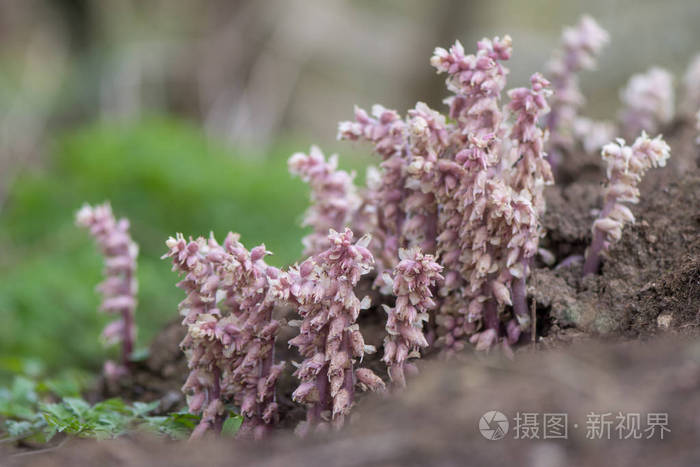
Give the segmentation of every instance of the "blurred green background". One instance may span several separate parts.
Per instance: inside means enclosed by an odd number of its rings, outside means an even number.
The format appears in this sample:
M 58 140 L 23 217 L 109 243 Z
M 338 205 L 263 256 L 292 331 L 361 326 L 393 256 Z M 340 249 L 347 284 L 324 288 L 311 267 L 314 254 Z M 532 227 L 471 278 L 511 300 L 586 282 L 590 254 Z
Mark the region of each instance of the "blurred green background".
M 590 13 L 611 33 L 611 42 L 602 55 L 598 71 L 582 74 L 582 87 L 588 99 L 586 115 L 614 120 L 619 91 L 630 75 L 660 64 L 680 76 L 700 44 L 700 3 L 696 0 L 483 1 L 471 0 L 201 0 L 0 0 L 0 278 L 0 378 L 39 363 L 49 372 L 64 367 L 95 369 L 116 349 L 103 349 L 97 337 L 108 318 L 96 311 L 100 299 L 93 290 L 101 277 L 101 259 L 87 233 L 73 226 L 73 215 L 83 202 L 111 201 L 116 214 L 131 219 L 133 236 L 141 248 L 139 263 L 139 345 L 144 346 L 163 324 L 177 317 L 176 307 L 182 296 L 167 262 L 160 260 L 166 238 L 175 233 L 224 236 L 229 230 L 240 232 L 247 247 L 264 242 L 275 254 L 271 261 L 280 267 L 296 260 L 301 252 L 299 223 L 309 195 L 303 183 L 287 175 L 286 158 L 318 142 L 327 154 L 340 151 L 342 167 L 363 173 L 370 157 L 358 146 L 335 142 L 336 121 L 351 118 L 353 103 L 366 107 L 378 101 L 403 113 L 419 99 L 438 109 L 445 94 L 443 81 L 428 64 L 434 46 L 447 46 L 459 37 L 469 51 L 480 37 L 509 34 L 515 39 L 509 87 L 523 85 L 532 72 L 539 71 L 557 44 L 563 26 L 575 23 L 581 14 Z
M 263 242 L 274 253 L 269 262 L 280 267 L 294 262 L 300 256 L 303 231 L 299 226 L 300 217 L 307 205 L 307 191 L 304 184 L 287 173 L 286 160 L 297 145 L 290 143 L 274 145 L 266 154 L 239 154 L 206 138 L 199 128 L 183 121 L 152 117 L 127 125 L 92 125 L 61 135 L 51 145 L 51 159 L 45 167 L 23 173 L 15 180 L 0 220 L 0 237 L 5 245 L 13 245 L 3 252 L 0 268 L 0 364 L 5 371 L 21 369 L 22 357 L 37 356 L 48 369 L 69 366 L 98 368 L 106 355 L 97 338 L 108 317 L 96 311 L 100 300 L 93 288 L 101 279 L 102 261 L 89 234 L 73 224 L 74 213 L 83 202 L 98 203 L 110 199 L 116 216 L 127 216 L 131 220 L 132 235 L 140 247 L 138 278 L 140 283 L 139 304 L 136 317 L 139 328 L 139 343 L 144 347 L 154 333 L 167 322 L 177 318 L 177 304 L 182 298 L 169 262 L 159 259 L 165 251 L 164 240 L 177 232 L 195 236 L 213 232 L 221 240 L 229 230 L 238 231 L 249 248 Z M 346 169 L 362 166 L 362 158 L 347 159 Z

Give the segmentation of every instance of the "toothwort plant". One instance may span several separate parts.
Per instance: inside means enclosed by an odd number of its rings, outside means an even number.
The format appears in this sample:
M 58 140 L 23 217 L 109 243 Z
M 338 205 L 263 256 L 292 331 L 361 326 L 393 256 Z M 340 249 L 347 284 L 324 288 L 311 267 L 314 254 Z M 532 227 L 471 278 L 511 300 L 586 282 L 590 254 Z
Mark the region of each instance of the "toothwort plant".
M 376 351 L 373 347 L 366 345 L 356 322 L 361 309 L 369 308 L 370 302 L 369 297 L 359 300 L 353 291 L 360 278 L 371 270 L 374 260 L 368 249 L 369 237 L 364 237 L 354 244 L 352 231 L 347 229 L 342 233 L 331 230 L 328 239 L 330 245 L 328 249 L 291 268 L 281 275 L 276 295 L 295 306 L 302 320 L 293 324 L 299 326 L 299 334 L 288 342 L 296 347 L 305 359 L 298 367 L 294 374 L 301 382 L 292 395 L 293 400 L 307 406 L 307 418 L 297 431 L 303 435 L 316 426 L 325 427 L 329 421 L 336 427 L 341 427 L 353 404 L 356 385 L 366 389 L 383 390 L 384 382 L 370 370 L 365 368 L 355 368 L 356 359 L 362 359 L 364 355 Z
M 621 237 L 621 232 L 625 223 L 634 223 L 635 219 L 629 208 L 621 203 L 637 203 L 639 199 L 639 190 L 637 186 L 648 169 L 654 167 L 664 167 L 670 155 L 670 148 L 660 136 L 651 139 L 644 131 L 631 146 L 627 146 L 623 139 L 618 139 L 616 143 L 610 143 L 603 148 L 602 156 L 607 165 L 607 174 L 608 184 L 605 190 L 603 208 L 593 225 L 593 241 L 587 252 L 583 270 L 584 275 L 596 273 L 600 267 L 601 255 L 609 249 L 611 243 L 619 241 Z
M 542 230 L 538 219 L 544 211 L 543 186 L 552 183 L 551 170 L 543 155 L 547 135 L 537 124 L 549 110 L 547 102 L 549 84 L 539 73 L 532 76 L 531 87 L 510 92 L 511 104 L 504 110 L 501 101 L 508 71 L 503 63 L 510 58 L 512 45 L 510 37 L 480 40 L 475 54 L 467 54 L 458 41 L 449 49 L 437 48 L 430 62 L 439 72 L 446 74 L 446 86 L 452 94 L 447 100 L 450 120 L 420 101 L 403 121 L 395 111 L 375 106 L 370 117 L 364 110 L 355 108 L 355 121 L 339 124 L 339 139 L 368 140 L 383 158 L 377 192 L 369 186 L 364 204 L 375 202 L 378 222 L 370 227 L 370 233 L 382 242 L 369 244 L 379 261 L 377 285 L 382 285 L 383 271 L 393 269 L 399 261 L 398 249 L 418 247 L 429 254 L 435 252 L 438 261 L 445 268 L 440 290 L 440 304 L 436 322 L 440 328 L 437 342 L 450 352 L 462 349 L 464 338 L 471 336 L 478 348 L 488 348 L 507 333 L 509 342 L 516 342 L 528 318 L 524 285 Z M 518 319 L 503 325 L 499 313 L 512 304 Z M 516 302 L 511 301 L 511 288 L 516 288 Z M 389 292 L 391 287 L 382 287 L 383 292 Z
M 339 231 L 346 227 L 352 219 L 353 214 L 359 208 L 360 200 L 353 182 L 354 175 L 337 169 L 337 155 L 331 156 L 327 162 L 319 147 L 312 146 L 308 155 L 301 153 L 294 154 L 288 161 L 289 172 L 296 175 L 311 186 L 311 205 L 306 214 L 302 226 L 312 226 L 313 232 L 302 239 L 304 247 L 304 255 L 313 255 L 319 253 L 328 247 L 328 232 L 330 228 Z
M 186 241 L 181 233 L 165 242 L 169 249 L 163 258 L 172 258 L 174 270 L 185 276 L 177 285 L 188 293 L 180 305 L 180 312 L 184 317 L 183 324 L 187 326 L 187 334 L 180 346 L 187 355 L 190 374 L 182 390 L 189 394 L 188 405 L 191 413 L 202 413 L 201 421 L 192 434 L 192 438 L 200 438 L 208 429 L 218 433 L 224 423 L 226 402 L 232 401 L 238 406 L 244 419 L 238 436 L 263 437 L 277 421 L 278 407 L 275 398 L 275 383 L 285 363 L 274 363 L 274 341 L 280 324 L 273 317 L 274 302 L 270 292 L 272 284 L 279 279 L 279 270 L 266 264 L 263 259 L 268 253 L 263 244 L 248 252 L 240 242 L 237 234 L 229 233 L 223 245 L 219 245 L 213 237 Z
M 550 163 L 556 169 L 562 161 L 562 154 L 571 152 L 574 144 L 578 113 L 585 102 L 585 98 L 581 92 L 577 75 L 580 71 L 594 69 L 596 65 L 596 60 L 602 49 L 609 42 L 609 35 L 594 19 L 587 15 L 582 17 L 576 26 L 565 28 L 562 35 L 560 49 L 556 51 L 546 66 L 546 75 L 552 83 L 553 94 L 551 100 L 551 110 L 546 120 L 546 125 L 551 134 L 548 149 Z M 597 127 L 598 131 L 604 131 L 605 125 Z M 578 121 L 579 126 L 587 123 Z M 596 145 L 593 141 L 588 145 Z
M 657 67 L 653 67 L 645 73 L 632 76 L 627 85 L 620 93 L 623 106 L 619 116 L 621 131 L 625 138 L 632 138 L 644 131 L 655 134 L 671 121 L 674 115 L 674 100 L 673 77 L 667 70 Z
M 94 207 L 86 204 L 76 213 L 76 225 L 86 228 L 95 239 L 104 257 L 105 267 L 104 272 L 105 280 L 96 287 L 102 295 L 103 299 L 100 309 L 105 312 L 121 315 L 119 319 L 108 324 L 102 332 L 103 339 L 110 344 L 121 344 L 121 360 L 119 364 L 109 361 L 105 362 L 104 373 L 107 378 L 114 379 L 127 374 L 130 364 L 130 357 L 133 350 L 136 333 L 134 314 L 136 306 L 137 283 L 136 274 L 138 247 L 133 241 L 129 233 L 129 221 L 125 219 L 116 220 L 108 202 Z
M 393 292 L 396 297 L 395 307 L 383 306 L 388 315 L 386 326 L 387 335 L 384 341 L 384 354 L 382 360 L 387 366 L 390 379 L 398 387 L 405 388 L 405 369 L 409 364 L 407 359 L 420 357 L 420 349 L 429 346 L 423 331 L 423 323 L 429 320 L 428 312 L 436 307 L 431 290 L 443 277 L 439 274 L 443 267 L 436 263 L 433 256 L 423 254 L 416 246 L 408 250 L 399 250 L 400 261 L 394 269 L 392 278 L 386 281 L 393 283 Z

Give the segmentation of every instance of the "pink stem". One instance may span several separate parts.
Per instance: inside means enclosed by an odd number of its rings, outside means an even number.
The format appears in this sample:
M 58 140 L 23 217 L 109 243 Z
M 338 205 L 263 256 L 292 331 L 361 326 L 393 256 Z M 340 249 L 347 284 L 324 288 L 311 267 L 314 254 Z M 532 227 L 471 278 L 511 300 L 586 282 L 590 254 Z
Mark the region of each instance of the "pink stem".
M 307 420 L 310 425 L 317 424 L 321 419 L 322 412 L 328 410 L 330 404 L 329 395 L 328 366 L 326 363 L 319 373 L 316 378 L 316 385 L 319 396 L 319 401 L 309 408 L 307 412 Z
M 605 232 L 604 232 L 596 228 L 592 243 L 586 255 L 585 262 L 583 268 L 583 275 L 584 277 L 590 274 L 594 274 L 598 272 L 601 264 L 601 253 L 605 247 Z M 605 218 L 612 210 L 617 199 L 611 197 L 606 203 L 598 218 L 599 219 Z
M 217 414 L 212 418 L 203 416 L 196 428 L 193 431 L 189 439 L 194 440 L 202 438 L 207 431 L 211 429 L 217 434 L 220 434 L 223 426 L 225 415 L 223 414 Z M 208 394 L 208 406 L 209 406 L 219 400 L 221 396 L 220 382 L 221 372 L 219 368 L 215 367 L 213 371 L 213 387 L 207 390 Z M 207 411 L 205 408 L 205 414 Z
M 131 365 L 131 357 L 134 347 L 134 328 L 135 328 L 133 312 L 133 308 L 129 307 L 126 307 L 121 310 L 121 314 L 123 323 L 122 350 L 122 364 L 125 368 L 129 368 Z M 132 272 L 130 271 L 126 273 L 125 282 L 128 287 L 130 296 L 134 297 L 132 280 L 133 282 Z
M 526 263 L 523 278 L 516 278 L 513 283 L 512 288 L 513 311 L 516 316 L 522 319 L 529 319 L 530 313 L 527 302 L 526 279 L 525 280 L 528 268 Z M 524 330 L 521 335 L 528 337 L 530 332 L 529 330 Z
M 498 336 L 499 333 L 500 322 L 498 316 L 498 311 L 496 302 L 492 299 L 488 299 L 484 304 L 484 313 L 483 311 L 484 323 L 486 328 L 495 330 Z
M 122 354 L 122 363 L 125 368 L 129 368 L 131 365 L 131 355 L 133 351 L 133 329 L 134 325 L 133 314 L 130 308 L 126 308 L 121 311 L 123 323 Z
M 344 376 L 344 381 L 343 385 L 344 389 L 348 392 L 349 396 L 349 402 L 351 405 L 354 399 L 355 387 L 355 377 L 352 364 L 349 369 L 346 369 Z M 351 355 L 351 347 L 349 341 L 350 339 L 349 332 L 345 331 L 342 348 L 348 355 Z

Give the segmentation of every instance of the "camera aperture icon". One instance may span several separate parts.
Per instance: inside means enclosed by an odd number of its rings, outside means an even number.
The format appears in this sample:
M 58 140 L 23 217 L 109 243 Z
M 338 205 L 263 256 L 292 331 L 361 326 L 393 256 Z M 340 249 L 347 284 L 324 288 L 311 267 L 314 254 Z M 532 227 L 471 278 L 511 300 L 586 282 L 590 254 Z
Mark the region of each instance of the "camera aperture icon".
M 479 429 L 482 435 L 489 440 L 499 440 L 505 437 L 509 428 L 509 422 L 507 417 L 502 412 L 496 411 L 488 411 L 479 419 Z

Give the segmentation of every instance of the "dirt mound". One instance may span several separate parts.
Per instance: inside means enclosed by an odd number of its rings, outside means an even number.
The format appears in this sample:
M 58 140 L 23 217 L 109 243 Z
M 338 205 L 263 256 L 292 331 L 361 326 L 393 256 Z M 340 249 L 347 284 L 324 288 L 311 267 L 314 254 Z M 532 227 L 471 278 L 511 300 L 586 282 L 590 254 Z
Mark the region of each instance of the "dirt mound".
M 563 350 L 521 352 L 515 361 L 502 360 L 494 356 L 472 356 L 463 361 L 435 362 L 422 366 L 422 373 L 410 381 L 406 391 L 388 398 L 372 395 L 358 408 L 349 426 L 340 432 L 323 434 L 300 440 L 286 431 L 260 444 L 227 440 L 210 440 L 197 444 L 171 443 L 141 438 L 106 442 L 75 441 L 55 451 L 21 458 L 22 464 L 32 466 L 102 465 L 108 466 L 143 465 L 172 467 L 197 464 L 218 465 L 303 466 L 410 465 L 504 465 L 633 466 L 642 465 L 687 466 L 700 464 L 697 416 L 700 411 L 700 342 L 676 337 L 629 343 L 606 344 L 598 341 L 581 342 Z M 640 414 L 642 439 L 620 439 L 625 433 L 616 430 L 617 420 L 610 425 L 610 440 L 604 430 L 599 438 L 590 426 L 596 415 L 610 413 L 604 420 L 615 420 L 619 414 Z M 485 439 L 478 427 L 481 416 L 490 409 L 502 412 L 510 423 L 505 439 L 493 441 Z M 526 412 L 539 414 L 539 440 L 514 439 L 524 425 L 516 428 L 515 415 Z M 566 414 L 567 438 L 544 439 L 544 413 Z M 659 427 L 652 436 L 648 430 L 647 415 L 667 414 L 666 430 L 662 440 Z
M 541 268 L 535 271 L 529 285 L 529 291 L 537 300 L 539 306 L 550 311 L 554 322 L 561 328 L 573 326 L 583 331 L 609 335 L 635 336 L 654 334 L 661 326 L 696 332 L 700 323 L 700 171 L 696 170 L 665 186 L 642 194 L 641 204 L 632 208 L 637 220 L 636 224 L 625 228 L 621 241 L 612 247 L 599 275 L 581 279 L 580 263 L 559 269 Z M 582 254 L 591 236 L 583 228 L 592 224 L 578 211 L 568 222 L 560 222 L 551 237 L 559 240 L 556 252 L 566 251 L 570 254 Z M 560 211 L 564 203 L 553 203 L 550 218 L 563 218 L 566 214 Z M 563 193 L 576 192 L 575 184 L 553 194 L 552 199 L 564 199 Z M 583 196 L 579 196 L 577 208 L 588 203 Z

